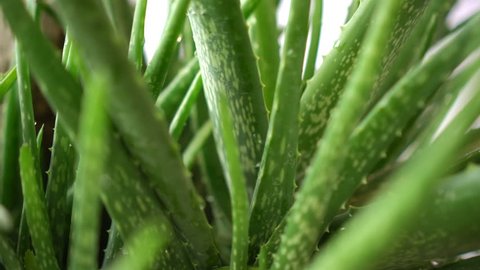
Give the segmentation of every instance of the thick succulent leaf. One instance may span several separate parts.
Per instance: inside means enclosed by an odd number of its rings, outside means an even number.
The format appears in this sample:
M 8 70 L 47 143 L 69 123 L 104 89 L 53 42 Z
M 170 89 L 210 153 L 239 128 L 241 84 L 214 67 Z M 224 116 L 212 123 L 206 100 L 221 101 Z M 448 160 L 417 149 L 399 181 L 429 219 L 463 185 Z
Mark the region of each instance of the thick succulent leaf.
M 205 93 L 209 107 L 219 154 L 221 159 L 225 159 L 223 151 L 224 143 L 219 135 L 222 116 L 219 111 L 220 95 L 225 95 L 233 116 L 234 129 L 240 150 L 241 160 L 249 186 L 249 194 L 253 189 L 257 172 L 256 164 L 260 161 L 266 129 L 266 113 L 264 105 L 259 77 L 254 57 L 238 0 L 230 2 L 207 0 L 193 0 L 189 13 L 189 17 L 200 63 Z
M 17 225 L 22 206 L 22 197 L 18 162 L 19 156 L 19 150 L 22 140 L 20 124 L 20 117 L 18 97 L 18 91 L 16 91 L 16 86 L 14 86 L 7 96 L 5 104 L 2 122 L 2 136 L 4 141 L 8 141 L 10 143 L 5 144 L 2 150 L 0 177 L 0 204 L 4 205 L 12 214 L 15 218 L 15 223 Z
M 480 113 L 480 92 L 477 87 L 474 97 L 455 118 L 441 135 L 430 145 L 421 151 L 417 152 L 401 170 L 393 176 L 390 183 L 371 207 L 367 208 L 349 223 L 350 230 L 345 230 L 334 239 L 328 245 L 314 261 L 309 269 L 368 269 L 383 256 L 392 242 L 397 241 L 402 231 L 412 228 L 416 223 L 413 217 L 417 214 L 419 209 L 426 209 L 429 202 L 429 196 L 438 183 L 440 178 L 446 171 L 448 167 L 446 166 L 452 159 L 465 140 L 465 132 Z
M 405 1 L 385 1 L 378 5 L 374 13 L 376 19 L 372 24 L 367 34 L 356 68 L 346 86 L 345 93 L 339 103 L 326 130 L 325 136 L 310 168 L 304 183 L 297 195 L 296 200 L 287 217 L 287 222 L 282 240 L 274 259 L 273 269 L 297 269 L 307 262 L 314 248 L 316 240 L 321 231 L 317 225 L 326 219 L 327 202 L 337 188 L 341 166 L 347 154 L 347 150 L 344 146 L 348 143 L 349 137 L 364 110 L 376 78 L 382 73 L 380 67 L 385 55 L 388 55 L 387 45 L 389 41 L 390 30 L 394 29 L 396 11 L 405 5 Z
M 250 236 L 251 256 L 252 260 L 258 252 L 260 245 L 267 241 L 271 233 L 281 220 L 292 204 L 294 191 L 297 149 L 298 129 L 298 117 L 299 103 L 301 94 L 302 74 L 308 31 L 308 20 L 310 1 L 291 1 L 291 8 L 286 31 L 285 44 L 282 50 L 281 59 L 270 122 L 254 195 L 252 202 Z M 271 196 L 272 192 L 276 196 Z
M 450 264 L 446 266 L 439 268 L 441 270 L 475 270 L 479 268 L 480 266 L 480 257 L 477 256 L 475 257 L 463 260 L 461 260 L 455 263 Z
M 14 67 L 3 77 L 1 78 L 0 83 L 0 101 L 2 101 L 5 95 L 10 89 L 15 82 L 17 78 L 17 72 L 16 67 Z
M 60 269 L 55 257 L 51 233 L 50 224 L 47 213 L 42 190 L 39 184 L 41 180 L 37 173 L 34 156 L 31 151 L 29 145 L 23 145 L 20 151 L 20 169 L 22 181 L 22 189 L 24 196 L 25 213 L 29 231 L 32 240 L 32 244 L 35 250 L 38 263 L 40 268 L 45 270 L 52 269 Z
M 101 0 L 108 15 L 110 21 L 115 30 L 121 38 L 121 41 L 127 44 L 132 30 L 133 12 L 129 0 Z
M 205 144 L 212 134 L 212 125 L 210 121 L 207 121 L 197 130 L 194 138 L 192 139 L 183 153 L 183 160 L 187 168 L 191 168 L 197 156 L 202 150 Z
M 316 149 L 316 145 L 323 135 L 324 130 L 329 119 L 333 108 L 344 91 L 347 80 L 351 75 L 358 57 L 359 50 L 371 21 L 373 8 L 383 1 L 373 0 L 368 0 L 362 2 L 353 16 L 345 26 L 341 36 L 336 45 L 325 59 L 317 72 L 308 83 L 301 100 L 299 146 L 300 158 L 298 168 L 298 179 L 302 178 L 308 165 L 311 161 Z M 394 16 L 395 25 L 390 34 L 386 52 L 382 60 L 382 73 L 375 79 L 380 80 L 390 72 L 390 66 L 398 56 L 400 50 L 422 14 L 429 0 L 407 0 Z M 374 90 L 370 95 L 374 95 Z
M 316 69 L 316 63 L 319 43 L 320 43 L 321 32 L 323 17 L 323 0 L 315 0 L 311 2 L 313 3 L 312 10 L 313 11 L 310 20 L 310 33 L 308 54 L 306 56 L 306 61 L 304 73 L 303 78 L 305 81 L 310 79 L 313 76 Z
M 249 224 L 249 207 L 248 196 L 246 186 L 246 180 L 243 171 L 242 165 L 240 161 L 240 150 L 236 142 L 233 119 L 234 119 L 227 105 L 228 104 L 226 96 L 219 100 L 220 112 L 222 116 L 220 129 L 222 141 L 225 142 L 225 160 L 222 161 L 226 172 L 226 178 L 229 189 L 231 200 L 232 226 L 233 224 L 232 235 L 232 249 L 230 259 L 230 269 L 235 270 L 247 270 L 249 237 L 248 238 Z
M 399 51 L 398 56 L 394 58 L 388 67 L 388 72 L 386 72 L 376 81 L 375 90 L 371 97 L 370 104 L 374 104 L 382 96 L 403 76 L 404 76 L 411 67 L 419 63 L 423 58 L 428 48 L 432 45 L 433 39 L 437 29 L 435 28 L 446 21 L 446 18 L 453 5 L 458 1 L 454 0 L 447 0 L 445 1 L 429 1 L 428 5 L 422 15 L 418 20 L 405 43 Z
M 249 20 L 249 31 L 253 50 L 257 59 L 260 76 L 263 88 L 263 97 L 267 111 L 270 112 L 272 108 L 273 101 L 279 65 L 280 60 L 278 39 L 275 4 L 273 0 L 259 1 L 260 2 Z
M 72 185 L 75 177 L 76 161 L 76 153 L 72 143 L 65 130 L 64 126 L 57 115 L 54 130 L 53 144 L 51 150 L 50 165 L 48 173 L 48 179 L 45 197 L 47 209 L 51 223 L 53 240 L 55 244 L 54 247 L 59 264 L 62 265 L 65 259 L 65 252 L 67 248 L 68 237 L 71 218 L 71 199 L 68 195 L 68 190 Z M 74 53 L 72 47 L 72 41 L 67 37 L 64 44 L 64 50 L 62 56 L 62 60 L 69 70 L 74 70 L 72 58 Z
M 480 44 L 480 38 L 471 39 L 474 36 L 478 36 L 478 30 L 475 23 L 480 21 L 480 17 L 467 27 L 460 33 L 443 46 L 437 53 L 424 63 L 418 66 L 406 75 L 374 108 L 354 131 L 347 146 L 348 152 L 347 158 L 338 177 L 338 186 L 332 197 L 327 202 L 328 207 L 327 222 L 322 225 L 323 230 L 327 229 L 328 223 L 338 211 L 342 205 L 353 193 L 356 188 L 384 155 L 389 146 L 396 137 L 402 135 L 402 131 L 411 118 L 419 114 L 424 107 L 427 100 L 462 60 Z M 417 104 L 417 109 L 412 109 L 408 104 Z M 432 78 L 427 81 L 423 78 Z
M 101 206 L 99 196 L 98 184 L 101 180 L 105 167 L 105 162 L 108 156 L 108 143 L 107 138 L 109 137 L 110 127 L 105 106 L 106 96 L 105 92 L 106 84 L 106 79 L 100 74 L 92 76 L 86 87 L 86 92 L 82 105 L 82 113 L 80 122 L 79 147 L 79 162 L 77 174 L 75 181 L 73 200 L 72 213 L 70 250 L 69 263 L 69 269 L 75 270 L 86 269 L 93 269 L 97 267 L 98 242 L 100 225 L 100 216 Z
M 203 85 L 202 80 L 200 74 L 197 74 L 194 80 L 190 86 L 188 91 L 185 96 L 176 113 L 171 122 L 169 129 L 171 134 L 174 139 L 178 140 L 189 117 L 193 107 L 195 104 L 198 96 L 202 90 Z
M 155 265 L 155 262 L 162 249 L 164 249 L 170 239 L 168 231 L 172 229 L 164 224 L 158 226 L 164 221 L 160 220 L 155 220 L 152 222 L 147 223 L 135 232 L 127 241 L 125 245 L 125 249 L 128 253 L 128 254 L 118 259 L 110 266 L 105 269 L 119 270 L 142 269 L 166 269 L 164 268 L 158 268 L 162 265 Z
M 157 99 L 155 104 L 156 108 L 161 110 L 164 114 L 167 120 L 171 120 L 176 112 L 178 107 L 193 81 L 197 74 L 200 74 L 199 69 L 200 69 L 198 60 L 197 58 L 193 58 L 181 69 L 175 77 L 163 91 L 159 95 Z
M 20 262 L 17 257 L 15 251 L 9 242 L 9 241 L 5 236 L 0 234 L 0 264 L 1 264 L 6 268 L 4 269 L 13 270 L 21 270 L 22 268 Z
M 132 24 L 132 29 L 130 38 L 128 54 L 129 58 L 134 64 L 137 70 L 140 71 L 143 69 L 144 51 L 145 33 L 144 35 L 147 0 L 140 0 L 136 2 L 135 7 L 134 18 Z
M 41 87 L 40 87 L 51 106 L 57 110 L 71 140 L 76 143 L 76 135 L 80 109 L 81 87 L 62 66 L 53 49 L 34 23 L 20 1 L 2 0 L 0 4 L 13 31 L 17 38 L 22 41 L 24 53 L 29 61 L 32 71 Z M 122 236 L 126 237 L 148 218 L 154 216 L 162 216 L 163 212 L 153 191 L 144 182 L 131 180 L 136 179 L 143 179 L 143 176 L 129 159 L 129 156 L 117 137 L 113 136 L 111 140 L 108 172 L 101 184 L 101 197 L 109 213 L 118 226 Z M 164 267 L 186 267 L 190 265 L 182 246 L 175 242 L 165 257 L 169 259 Z
M 432 194 L 428 196 L 429 203 L 416 217 L 417 222 L 415 227 L 400 234 L 399 239 L 388 249 L 387 254 L 378 264 L 378 269 L 410 269 L 430 266 L 432 261 L 453 258 L 457 255 L 480 249 L 480 227 L 471 221 L 480 218 L 480 212 L 477 206 L 480 202 L 478 195 L 480 188 L 480 170 L 477 166 L 442 181 Z
M 149 86 L 155 100 L 157 98 L 163 86 L 169 68 L 169 64 L 174 54 L 177 44 L 177 39 L 183 29 L 183 25 L 185 21 L 187 10 L 191 0 L 178 0 L 173 2 L 162 36 L 159 46 L 145 72 L 144 77 L 146 82 Z
M 169 134 L 164 118 L 155 110 L 153 102 L 144 83 L 140 79 L 131 63 L 123 53 L 124 49 L 116 38 L 98 2 L 94 0 L 82 1 L 70 0 L 58 2 L 61 13 L 85 60 L 94 71 L 107 74 L 109 80 L 108 95 L 110 116 L 125 141 L 127 147 L 137 159 L 148 177 L 149 183 L 160 198 L 181 233 L 189 243 L 187 247 L 194 263 L 205 266 L 215 265 L 219 262 L 218 253 L 216 249 L 210 227 L 202 210 L 199 196 L 189 178 L 188 173 L 184 166 L 177 148 Z M 89 17 L 84 16 L 87 12 Z

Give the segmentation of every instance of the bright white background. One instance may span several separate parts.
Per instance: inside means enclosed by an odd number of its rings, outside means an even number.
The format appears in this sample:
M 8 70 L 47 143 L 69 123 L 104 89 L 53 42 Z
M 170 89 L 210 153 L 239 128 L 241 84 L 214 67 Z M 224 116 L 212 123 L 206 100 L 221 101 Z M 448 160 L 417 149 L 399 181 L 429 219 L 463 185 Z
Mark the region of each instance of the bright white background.
M 347 13 L 347 9 L 352 0 L 324 0 L 324 6 L 322 32 L 318 55 L 317 63 L 321 63 L 322 56 L 327 54 L 340 35 L 340 27 L 343 23 Z M 164 0 L 148 0 L 147 13 L 145 27 L 145 49 L 148 60 L 151 58 L 160 40 L 164 23 L 167 17 L 168 7 L 168 1 Z M 480 0 L 459 0 L 459 4 L 454 10 L 453 14 L 448 19 L 449 25 L 456 25 L 480 8 Z M 284 25 L 287 23 L 290 0 L 283 0 L 278 13 L 278 24 Z

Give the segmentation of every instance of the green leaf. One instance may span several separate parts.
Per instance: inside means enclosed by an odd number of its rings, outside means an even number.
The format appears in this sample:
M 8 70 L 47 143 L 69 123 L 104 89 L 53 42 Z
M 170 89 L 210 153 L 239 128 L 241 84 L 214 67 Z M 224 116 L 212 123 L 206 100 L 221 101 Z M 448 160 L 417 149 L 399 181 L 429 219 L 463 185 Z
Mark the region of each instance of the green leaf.
M 397 83 L 383 98 L 357 127 L 351 136 L 348 143 L 344 146 L 348 153 L 336 181 L 338 185 L 330 198 L 324 201 L 327 211 L 325 220 L 317 224 L 321 231 L 325 230 L 332 219 L 341 207 L 374 167 L 384 156 L 390 144 L 399 136 L 406 127 L 409 121 L 423 110 L 428 99 L 439 87 L 468 54 L 480 45 L 480 38 L 471 38 L 477 36 L 478 28 L 475 24 L 480 21 L 480 17 L 457 35 L 451 38 L 433 55 L 426 61 L 412 70 Z M 411 104 L 416 104 L 417 108 L 412 108 Z M 431 78 L 429 81 L 424 78 Z
M 444 179 L 427 198 L 429 204 L 415 216 L 416 223 L 414 228 L 403 230 L 396 241 L 387 249 L 387 253 L 378 264 L 378 269 L 413 269 L 431 265 L 431 261 L 452 258 L 458 255 L 479 249 L 480 229 L 473 220 L 480 218 L 480 210 L 477 206 L 480 202 L 478 195 L 480 191 L 480 171 L 479 167 L 475 167 Z
M 160 43 L 149 65 L 148 65 L 144 75 L 144 79 L 149 86 L 155 100 L 158 96 L 163 86 L 168 71 L 169 65 L 174 54 L 177 44 L 177 40 L 183 28 L 186 17 L 187 10 L 191 0 L 175 0 L 173 3 L 166 23 L 162 35 Z
M 14 216 L 18 217 L 20 214 L 22 206 L 22 197 L 20 180 L 18 159 L 19 157 L 19 149 L 21 144 L 21 140 L 20 116 L 18 98 L 18 92 L 15 85 L 13 90 L 8 93 L 7 100 L 5 104 L 2 122 L 2 128 L 3 132 L 2 136 L 4 141 L 6 142 L 2 148 L 2 152 L 0 176 L 0 204 L 4 205 Z M 16 217 L 15 224 L 19 223 Z
M 0 102 L 2 101 L 5 95 L 10 89 L 14 84 L 17 78 L 17 74 L 16 67 L 11 68 L 9 71 L 5 76 L 1 78 L 0 83 Z
M 59 269 L 55 256 L 52 239 L 50 225 L 43 196 L 43 193 L 40 186 L 39 187 L 40 180 L 35 167 L 35 159 L 28 145 L 22 145 L 20 152 L 20 169 L 22 181 L 22 188 L 24 196 L 24 201 L 26 217 L 33 245 L 40 268 L 45 270 L 54 269 Z
M 118 259 L 109 267 L 106 269 L 118 270 L 145 269 L 145 270 L 153 268 L 156 259 L 161 252 L 160 251 L 165 248 L 169 240 L 168 233 L 165 232 L 171 228 L 163 226 L 159 227 L 158 224 L 162 222 L 157 220 L 146 224 L 135 232 L 127 241 L 124 248 L 128 253 L 124 256 Z
M 375 167 L 380 168 L 393 165 L 401 154 L 413 143 L 415 143 L 421 146 L 431 141 L 450 110 L 453 104 L 467 83 L 471 78 L 480 68 L 480 58 L 476 59 L 469 58 L 473 60 L 463 68 L 459 68 L 455 75 L 449 81 L 442 85 L 435 95 L 426 102 L 424 112 L 413 120 L 411 124 L 402 130 L 405 135 L 395 140 L 385 153 L 389 157 Z M 453 69 L 455 64 L 460 64 L 461 57 L 456 60 L 449 61 L 441 67 Z M 460 41 L 457 46 L 457 50 L 461 50 L 465 53 L 464 56 L 473 50 L 474 46 L 469 49 L 463 50 L 463 45 Z M 431 86 L 436 79 L 432 78 L 429 83 Z M 474 42 L 474 40 L 468 41 L 466 37 L 464 42 Z M 442 55 L 442 53 L 435 53 L 436 56 Z M 427 124 L 434 121 L 434 124 L 429 125 Z
M 248 210 L 249 206 L 248 200 L 248 196 L 246 188 L 246 180 L 243 171 L 242 164 L 240 160 L 240 151 L 236 142 L 234 128 L 233 117 L 227 105 L 227 98 L 223 95 L 223 99 L 219 100 L 219 108 L 222 118 L 220 129 L 222 140 L 225 143 L 223 164 L 230 193 L 232 210 L 232 223 L 233 227 L 232 240 L 232 248 L 230 262 L 230 269 L 235 270 L 243 270 L 247 269 L 249 239 L 248 237 L 249 219 Z
M 323 16 L 323 0 L 313 0 L 313 12 L 310 20 L 311 28 L 311 33 L 309 41 L 309 46 L 303 79 L 305 81 L 309 79 L 314 75 L 317 57 L 318 47 L 320 40 L 322 24 Z
M 196 102 L 198 95 L 201 91 L 203 86 L 202 81 L 200 74 L 197 75 L 191 85 L 177 111 L 171 122 L 169 129 L 172 136 L 175 140 L 178 140 L 189 117 L 191 112 L 192 108 Z
M 20 262 L 17 257 L 15 252 L 8 240 L 9 239 L 5 238 L 1 233 L 0 236 L 0 262 L 6 269 L 11 270 L 21 270 L 22 268 Z
M 109 131 L 109 124 L 105 107 L 106 99 L 105 95 L 106 79 L 100 74 L 98 75 L 93 75 L 91 81 L 88 82 L 85 96 L 83 102 L 83 106 L 79 130 L 81 131 L 79 135 L 79 153 L 80 159 L 74 187 L 74 192 L 72 214 L 71 233 L 69 264 L 69 269 L 75 270 L 86 269 L 93 269 L 97 267 L 98 240 L 100 225 L 100 212 L 101 208 L 98 189 L 98 185 L 102 178 L 104 172 L 105 162 L 108 156 L 107 140 Z
M 281 243 L 273 263 L 273 269 L 296 269 L 305 264 L 314 248 L 318 236 L 321 232 L 317 225 L 324 220 L 326 213 L 326 203 L 337 188 L 339 175 L 342 163 L 347 154 L 345 146 L 348 141 L 349 137 L 365 108 L 365 104 L 369 99 L 375 80 L 381 71 L 380 67 L 384 54 L 388 54 L 387 48 L 390 32 L 394 27 L 396 11 L 405 5 L 405 1 L 385 1 L 380 3 L 374 14 L 377 19 L 371 24 L 362 48 L 356 68 L 346 86 L 345 92 L 338 105 L 327 128 L 319 150 L 315 155 L 314 160 L 307 175 L 304 183 L 297 195 L 297 199 L 287 217 L 287 222 Z M 331 269 L 343 269 L 341 268 L 327 268 Z
M 242 2 L 242 6 L 241 6 L 243 17 L 246 18 L 250 17 L 260 3 L 264 1 L 262 0 L 246 0 Z
M 214 134 L 219 147 L 226 144 L 219 135 L 222 116 L 219 111 L 219 104 L 220 96 L 226 96 L 229 108 L 233 117 L 234 129 L 240 151 L 241 161 L 247 180 L 250 194 L 254 185 L 257 172 L 256 164 L 260 161 L 266 129 L 267 118 L 261 90 L 261 86 L 254 57 L 249 40 L 246 26 L 242 14 L 239 1 L 229 2 L 220 2 L 212 0 L 193 0 L 189 14 L 189 18 L 192 29 L 203 78 L 204 89 L 214 129 Z M 222 150 L 217 148 L 221 159 L 225 159 Z
M 0 5 L 4 11 L 5 17 L 8 21 L 11 29 L 17 39 L 22 45 L 23 52 L 37 81 L 47 100 L 52 106 L 55 111 L 61 112 L 63 119 L 69 122 L 67 131 L 70 137 L 74 139 L 74 130 L 76 130 L 78 123 L 78 113 L 80 110 L 79 98 L 81 95 L 81 88 L 79 84 L 63 67 L 54 50 L 51 45 L 42 34 L 23 6 L 22 2 L 10 0 L 1 0 Z M 64 94 L 67 90 L 69 94 Z
M 366 30 L 374 23 L 372 14 L 375 7 L 384 1 L 374 0 L 369 0 L 361 3 L 358 9 L 343 29 L 341 36 L 332 50 L 324 60 L 319 69 L 307 84 L 306 88 L 302 96 L 300 112 L 299 147 L 300 157 L 297 172 L 297 179 L 302 179 L 309 164 L 313 161 L 313 157 L 318 147 L 315 147 L 324 134 L 324 131 L 333 109 L 339 99 L 346 88 L 347 79 L 351 77 L 353 68 L 357 66 L 359 49 L 364 42 Z M 389 33 L 389 39 L 385 49 L 387 53 L 383 56 L 381 64 L 382 71 L 375 81 L 380 80 L 390 72 L 390 67 L 394 60 L 399 56 L 399 52 L 414 27 L 419 20 L 430 0 L 407 0 L 403 6 L 393 15 L 394 27 Z M 376 95 L 373 90 L 370 95 Z
M 68 191 L 74 182 L 76 166 L 76 153 L 72 142 L 68 136 L 65 126 L 60 119 L 60 114 L 57 114 L 54 127 L 53 144 L 51 150 L 50 165 L 48 173 L 48 179 L 45 196 L 47 209 L 51 223 L 52 229 L 52 235 L 57 259 L 60 265 L 64 265 L 65 257 L 69 235 L 71 216 L 71 200 L 68 195 Z M 77 71 L 75 59 L 76 51 L 67 33 L 62 56 L 62 61 L 73 74 Z
M 269 114 L 270 110 L 271 112 L 273 102 L 280 59 L 279 50 L 277 25 L 275 4 L 273 0 L 264 0 L 255 2 L 259 2 L 253 13 L 251 18 L 248 20 L 249 24 L 249 31 L 254 52 L 257 58 L 257 62 L 263 89 L 263 95 L 265 106 Z M 246 1 L 241 9 L 245 12 L 247 3 Z
M 81 89 L 80 85 L 63 67 L 51 46 L 27 13 L 21 2 L 12 0 L 1 0 L 0 4 L 14 33 L 24 46 L 24 52 L 28 59 L 33 73 L 40 84 L 40 88 L 49 102 L 58 112 L 70 139 L 74 142 L 79 118 Z M 118 224 L 122 237 L 128 237 L 139 225 L 144 223 L 147 218 L 164 215 L 152 190 L 144 182 L 132 180 L 137 179 L 143 179 L 144 177 L 130 160 L 124 147 L 116 136 L 112 136 L 110 148 L 111 152 L 108 163 L 108 174 L 100 187 L 102 200 L 112 218 Z M 171 265 L 174 261 L 178 267 L 186 267 L 190 264 L 180 244 L 175 240 L 169 248 L 171 255 L 164 265 Z
M 297 152 L 298 126 L 298 115 L 301 92 L 303 63 L 308 33 L 308 17 L 310 5 L 309 0 L 291 2 L 290 13 L 286 31 L 285 44 L 282 51 L 280 67 L 274 99 L 270 122 L 254 195 L 252 202 L 250 234 L 251 260 L 258 252 L 260 245 L 265 243 L 290 207 L 293 201 Z
M 25 254 L 23 262 L 24 262 L 24 266 L 25 270 L 38 270 L 40 269 L 35 256 L 32 250 L 31 251 L 30 249 L 26 251 Z
M 127 44 L 131 34 L 132 30 L 133 13 L 129 0 L 101 0 L 107 13 L 111 23 L 113 27 L 117 33 L 116 33 L 121 39 L 121 41 Z
M 38 183 L 39 190 L 43 193 L 43 186 L 42 175 L 38 149 L 35 128 L 35 118 L 33 108 L 30 73 L 28 65 L 20 43 L 17 41 L 15 48 L 15 52 L 17 68 L 17 85 L 19 106 L 20 112 L 21 124 L 22 142 L 30 147 L 30 151 L 33 155 L 35 172 Z M 17 249 L 19 254 L 23 254 L 29 246 L 28 239 L 29 229 L 25 221 L 25 209 L 22 213 L 18 238 L 19 240 Z
M 184 96 L 196 75 L 199 74 L 200 67 L 199 66 L 198 58 L 194 57 L 183 67 L 165 89 L 162 90 L 156 100 L 155 106 L 163 111 L 166 119 L 169 120 L 173 118 L 173 116 L 182 100 Z M 256 5 L 263 1 L 257 0 L 247 0 L 242 7 L 242 12 L 245 18 L 248 18 L 255 9 Z
M 97 73 L 105 73 L 108 77 L 108 103 L 109 112 L 113 122 L 118 129 L 128 149 L 139 162 L 141 167 L 147 176 L 148 182 L 159 197 L 178 228 L 181 236 L 185 238 L 188 243 L 189 255 L 196 264 L 203 265 L 215 265 L 219 262 L 218 253 L 214 244 L 213 235 L 204 213 L 201 208 L 200 198 L 189 178 L 178 151 L 177 147 L 170 136 L 164 119 L 155 109 L 146 87 L 142 82 L 130 61 L 123 53 L 124 49 L 116 40 L 113 32 L 99 3 L 94 0 L 69 0 L 58 2 L 60 11 L 68 28 L 87 64 Z M 84 16 L 87 12 L 89 17 Z
M 361 0 L 351 0 L 351 2 L 348 8 L 347 15 L 345 21 L 347 23 L 348 23 L 358 9 L 361 3 Z
M 468 258 L 470 259 L 461 260 L 455 263 L 448 265 L 444 267 L 438 268 L 441 270 L 475 270 L 479 268 L 480 266 L 480 257 L 476 256 L 478 257 Z
M 194 138 L 192 139 L 183 153 L 183 159 L 184 163 L 187 168 L 191 168 L 197 156 L 202 149 L 207 140 L 209 139 L 212 134 L 212 123 L 209 121 L 207 121 L 197 130 Z
M 44 126 L 42 123 L 42 125 L 38 131 L 36 138 L 37 151 L 37 155 L 39 159 L 39 164 L 42 164 L 41 153 L 41 148 L 43 141 L 44 130 Z
M 113 221 L 112 222 L 108 231 L 108 240 L 107 245 L 104 251 L 104 258 L 102 264 L 102 268 L 105 268 L 118 258 L 121 257 L 121 252 L 124 244 L 117 227 Z
M 367 116 L 363 122 L 357 127 L 351 136 L 348 144 L 344 146 L 348 151 L 347 159 L 337 179 L 339 184 L 331 199 L 326 202 L 328 212 L 324 221 L 317 224 L 321 231 L 325 230 L 342 205 L 353 193 L 355 189 L 383 156 L 389 144 L 397 138 L 402 132 L 411 118 L 419 114 L 425 107 L 425 103 L 449 75 L 480 43 L 480 39 L 472 37 L 478 37 L 478 25 L 479 16 L 471 24 L 467 24 L 460 32 L 452 36 L 426 61 L 409 72 L 377 105 Z M 269 243 L 269 253 L 271 251 L 279 239 L 271 239 Z M 463 81 L 471 76 L 471 71 L 465 78 L 462 72 L 458 75 Z M 416 109 L 412 108 L 411 104 L 417 104 Z M 439 90 L 449 94 L 449 90 Z
M 37 178 L 40 179 L 42 174 L 40 170 L 40 163 L 38 153 L 37 137 L 35 129 L 35 118 L 33 108 L 32 92 L 31 88 L 30 71 L 25 56 L 22 51 L 21 44 L 17 42 L 16 47 L 17 79 L 17 85 L 20 108 L 20 112 L 21 120 L 23 143 L 31 147 L 30 152 L 34 153 L 35 165 L 37 172 Z M 40 185 L 43 182 L 39 182 Z
M 207 140 L 198 159 L 202 177 L 202 180 L 205 184 L 209 194 L 212 198 L 211 204 L 214 211 L 214 219 L 213 224 L 215 228 L 216 235 L 219 240 L 219 248 L 222 253 L 223 257 L 228 258 L 230 250 L 231 234 L 231 201 L 222 166 L 217 150 L 215 141 L 213 135 L 207 139 Z M 211 123 L 209 116 L 208 109 L 204 95 L 201 95 L 196 106 L 195 118 L 193 118 L 195 124 L 196 124 L 208 121 Z M 213 123 L 212 125 L 212 132 L 213 134 Z
M 156 108 L 161 110 L 164 114 L 167 120 L 171 120 L 173 117 L 194 79 L 199 73 L 200 75 L 199 69 L 200 69 L 198 60 L 197 58 L 193 58 L 181 69 L 175 77 L 170 83 L 160 94 L 157 99 L 155 104 Z
M 134 63 L 137 70 L 141 71 L 143 67 L 144 53 L 144 46 L 145 38 L 144 34 L 145 20 L 147 4 L 147 0 L 138 0 L 135 5 L 135 10 L 134 17 L 130 39 L 128 55 L 130 60 Z
M 388 186 L 377 199 L 373 205 L 361 213 L 347 225 L 351 228 L 337 236 L 315 260 L 309 269 L 366 269 L 371 266 L 383 256 L 392 242 L 398 241 L 398 237 L 402 230 L 407 230 L 415 224 L 414 216 L 418 213 L 418 209 L 427 209 L 430 191 L 438 184 L 438 178 L 444 174 L 450 161 L 465 139 L 464 133 L 480 113 L 480 92 L 477 88 L 476 94 L 441 135 L 430 145 L 421 151 L 417 152 L 403 168 L 393 176 Z M 343 259 L 347 256 L 348 260 Z
M 385 73 L 376 83 L 374 92 L 369 102 L 371 107 L 400 79 L 404 76 L 411 67 L 419 63 L 423 58 L 427 50 L 432 44 L 436 30 L 433 26 L 438 26 L 445 21 L 447 16 L 452 7 L 457 1 L 455 0 L 447 0 L 445 1 L 427 1 L 429 2 L 417 23 L 413 24 L 413 28 L 408 38 L 398 52 L 398 56 L 394 58 L 388 67 L 388 73 Z
M 55 124 L 53 143 L 48 174 L 48 180 L 45 197 L 47 209 L 51 223 L 52 229 L 52 236 L 54 240 L 55 246 L 54 246 L 58 262 L 64 261 L 68 238 L 71 212 L 71 204 L 68 197 L 68 192 L 74 181 L 76 165 L 76 155 L 75 150 L 65 130 L 58 117 L 57 118 Z

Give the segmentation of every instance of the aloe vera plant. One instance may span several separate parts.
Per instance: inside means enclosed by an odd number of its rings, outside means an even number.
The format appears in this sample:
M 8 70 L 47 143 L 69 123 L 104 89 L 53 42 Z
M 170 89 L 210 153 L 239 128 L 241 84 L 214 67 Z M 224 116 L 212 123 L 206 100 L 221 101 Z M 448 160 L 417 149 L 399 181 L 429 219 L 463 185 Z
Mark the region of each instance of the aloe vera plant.
M 323 0 L 291 0 L 286 28 L 278 28 L 279 0 L 171 0 L 169 16 L 158 47 L 151 60 L 143 56 L 148 0 L 127 1 L 61 0 L 45 3 L 0 0 L 0 7 L 15 37 L 14 65 L 0 76 L 0 100 L 4 105 L 0 170 L 0 269 L 321 269 L 480 269 L 478 254 L 480 247 L 479 203 L 480 181 L 480 133 L 474 122 L 480 115 L 480 12 L 451 30 L 445 21 L 457 0 L 352 0 L 339 40 L 321 63 L 317 59 L 323 13 L 328 11 Z M 56 115 L 50 155 L 44 156 L 40 150 L 47 135 L 37 122 L 32 91 L 35 83 Z M 63 48 L 55 49 L 39 26 L 39 18 L 48 14 L 57 18 L 66 36 Z M 464 100 L 456 111 L 450 110 L 456 100 Z M 50 160 L 47 168 L 40 160 Z

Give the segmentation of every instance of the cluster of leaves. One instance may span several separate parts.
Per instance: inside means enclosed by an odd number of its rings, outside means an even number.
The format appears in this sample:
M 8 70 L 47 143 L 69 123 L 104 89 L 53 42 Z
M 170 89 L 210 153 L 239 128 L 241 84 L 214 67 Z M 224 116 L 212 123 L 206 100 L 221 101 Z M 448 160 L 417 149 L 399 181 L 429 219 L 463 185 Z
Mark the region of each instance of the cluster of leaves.
M 0 81 L 0 98 L 5 100 L 0 187 L 0 259 L 5 269 L 186 269 L 426 269 L 434 267 L 445 269 L 474 269 L 480 266 L 478 258 L 462 260 L 460 255 L 480 249 L 480 227 L 475 220 L 479 215 L 480 168 L 474 165 L 479 159 L 479 130 L 471 127 L 480 114 L 480 58 L 475 53 L 480 46 L 480 13 L 453 29 L 446 28 L 445 20 L 456 0 L 353 0 L 340 39 L 315 71 L 323 9 L 323 0 L 292 0 L 281 50 L 276 18 L 279 1 L 269 0 L 199 0 L 173 0 L 159 46 L 149 64 L 145 63 L 143 51 L 144 28 L 147 0 L 137 0 L 133 13 L 127 1 L 57 0 L 52 6 L 34 1 L 0 0 L 0 6 L 16 38 L 15 65 Z M 36 133 L 30 79 L 30 71 L 57 116 L 48 172 L 41 167 L 42 132 Z M 57 15 L 67 35 L 61 58 L 41 31 L 37 21 L 45 10 Z M 470 88 L 469 97 L 456 114 L 450 113 L 453 102 Z M 101 219 L 102 208 L 106 210 L 109 230 Z M 107 241 L 98 240 L 108 234 Z

